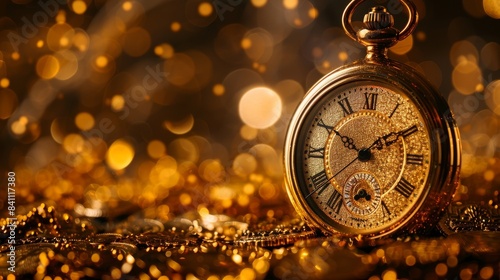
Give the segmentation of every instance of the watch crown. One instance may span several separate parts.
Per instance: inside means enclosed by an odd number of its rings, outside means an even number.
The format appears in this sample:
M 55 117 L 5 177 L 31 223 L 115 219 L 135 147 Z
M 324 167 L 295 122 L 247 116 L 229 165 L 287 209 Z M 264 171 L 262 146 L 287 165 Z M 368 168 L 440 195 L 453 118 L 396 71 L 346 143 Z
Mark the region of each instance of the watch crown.
M 358 40 L 367 47 L 367 58 L 371 59 L 375 57 L 387 58 L 387 48 L 388 48 L 396 44 L 399 40 L 399 30 L 393 27 L 394 23 L 394 17 L 382 6 L 377 6 L 372 8 L 370 12 L 364 16 L 364 20 L 365 28 L 358 30 L 357 35 Z
M 365 26 L 357 31 L 354 30 L 351 20 L 355 9 L 366 0 L 352 0 L 344 11 L 342 24 L 348 36 L 354 40 L 367 47 L 366 61 L 384 60 L 388 58 L 387 53 L 387 49 L 393 46 L 398 42 L 403 40 L 409 36 L 414 30 L 418 21 L 418 15 L 415 4 L 410 0 L 397 0 L 401 2 L 408 12 L 408 22 L 401 32 L 393 27 L 394 23 L 394 17 L 382 6 L 374 6 L 364 17 L 363 21 Z
M 377 6 L 372 8 L 372 9 L 369 13 L 364 16 L 363 22 L 368 30 L 378 30 L 386 28 L 391 27 L 394 25 L 394 20 L 393 16 L 389 13 L 387 11 L 385 7 L 381 6 Z

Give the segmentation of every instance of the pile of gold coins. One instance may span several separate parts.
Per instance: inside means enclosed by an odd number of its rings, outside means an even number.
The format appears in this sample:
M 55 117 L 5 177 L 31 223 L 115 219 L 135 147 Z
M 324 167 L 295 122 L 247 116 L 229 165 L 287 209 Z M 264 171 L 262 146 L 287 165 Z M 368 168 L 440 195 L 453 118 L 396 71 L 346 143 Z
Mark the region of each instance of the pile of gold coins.
M 429 3 L 415 0 L 421 20 L 415 34 L 392 48 L 389 55 L 423 72 L 448 100 L 458 122 L 463 141 L 462 183 L 455 196 L 455 202 L 441 222 L 441 229 L 429 236 L 375 241 L 347 240 L 319 233 L 298 219 L 283 189 L 282 146 L 289 118 L 309 87 L 329 71 L 363 57 L 365 52 L 346 36 L 341 26 L 341 13 L 349 1 L 267 0 L 143 0 L 8 0 L 0 3 L 0 165 L 2 184 L 0 191 L 0 279 L 324 279 L 333 276 L 339 279 L 497 279 L 500 275 L 499 229 L 500 171 L 500 47 L 494 26 L 499 26 L 500 7 L 496 0 Z M 366 1 L 387 6 L 397 18 L 404 16 L 397 1 Z M 16 251 L 14 274 L 9 263 L 11 251 Z M 10 250 L 9 240 L 15 240 L 15 250 Z M 10 190 L 7 182 L 16 182 Z

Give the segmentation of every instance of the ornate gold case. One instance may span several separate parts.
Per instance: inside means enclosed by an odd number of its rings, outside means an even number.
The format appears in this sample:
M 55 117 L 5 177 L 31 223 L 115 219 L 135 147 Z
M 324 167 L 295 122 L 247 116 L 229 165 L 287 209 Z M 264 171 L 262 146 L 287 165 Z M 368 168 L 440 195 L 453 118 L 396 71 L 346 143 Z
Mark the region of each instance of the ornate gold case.
M 353 10 L 363 1 L 350 2 L 344 13 L 344 27 L 348 35 L 367 47 L 367 57 L 349 65 L 338 68 L 325 76 L 310 89 L 296 110 L 290 122 L 285 141 L 284 160 L 286 189 L 293 206 L 307 222 L 325 232 L 351 236 L 379 237 L 418 233 L 435 225 L 450 202 L 458 185 L 461 158 L 461 148 L 459 134 L 450 109 L 446 102 L 422 75 L 412 68 L 387 57 L 387 48 L 412 33 L 417 21 L 416 7 L 408 0 L 402 2 L 410 14 L 407 26 L 400 32 L 392 28 L 393 18 L 381 7 L 375 7 L 365 18 L 366 29 L 355 32 L 350 25 Z

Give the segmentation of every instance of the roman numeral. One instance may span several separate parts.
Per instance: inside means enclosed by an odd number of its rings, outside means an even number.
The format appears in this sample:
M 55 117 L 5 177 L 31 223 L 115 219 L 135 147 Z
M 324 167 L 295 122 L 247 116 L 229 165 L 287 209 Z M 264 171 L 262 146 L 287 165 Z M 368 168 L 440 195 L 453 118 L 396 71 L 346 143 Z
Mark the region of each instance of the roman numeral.
M 382 206 L 382 213 L 383 217 L 390 217 L 391 213 L 388 207 L 384 201 L 383 200 L 381 204 Z
M 334 189 L 333 193 L 332 194 L 329 198 L 327 202 L 327 205 L 338 214 L 340 213 L 340 211 L 342 204 L 342 197 L 340 193 L 336 190 Z
M 415 125 L 413 125 L 413 126 L 401 132 L 401 135 L 405 138 L 418 131 L 418 127 Z
M 407 154 L 406 157 L 406 163 L 408 164 L 419 165 L 423 165 L 423 155 L 409 154 Z
M 344 115 L 344 117 L 353 113 L 353 110 L 350 104 L 348 98 L 347 100 L 347 96 L 346 98 L 341 99 L 338 103 L 341 107 L 343 111 Z
M 333 127 L 331 126 L 326 125 L 322 119 L 320 119 L 318 123 L 318 126 L 325 128 L 328 132 L 329 134 L 333 131 Z
M 409 198 L 412 193 L 415 189 L 415 188 L 413 185 L 403 178 L 402 178 L 397 185 L 395 189 L 397 191 L 402 195 L 407 198 Z
M 318 189 L 319 191 L 317 193 L 319 196 L 330 184 L 325 170 L 322 171 L 310 177 L 311 182 L 314 187 L 314 191 L 315 193 Z
M 378 95 L 377 93 L 371 93 L 365 92 L 365 103 L 363 107 L 363 109 L 374 110 L 376 110 L 376 107 Z
M 397 103 L 395 107 L 389 116 L 389 118 L 393 118 L 392 117 L 400 105 L 400 103 Z
M 324 158 L 324 148 L 321 148 L 317 149 L 310 146 L 309 145 L 308 157 L 313 158 Z

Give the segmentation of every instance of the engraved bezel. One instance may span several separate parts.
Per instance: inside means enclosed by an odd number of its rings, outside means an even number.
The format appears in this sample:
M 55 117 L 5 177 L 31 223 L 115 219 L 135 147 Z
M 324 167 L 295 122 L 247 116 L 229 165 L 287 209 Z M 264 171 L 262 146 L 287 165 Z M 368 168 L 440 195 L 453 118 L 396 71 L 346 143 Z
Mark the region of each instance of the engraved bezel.
M 285 139 L 284 161 L 285 173 L 285 184 L 288 195 L 293 205 L 300 215 L 312 225 L 327 233 L 336 233 L 349 236 L 355 236 L 362 235 L 373 238 L 391 235 L 411 234 L 423 231 L 436 224 L 444 209 L 448 206 L 458 185 L 461 157 L 461 149 L 458 130 L 453 119 L 453 115 L 446 102 L 433 88 L 428 81 L 412 68 L 404 64 L 386 58 L 373 58 L 361 60 L 352 64 L 337 69 L 328 74 L 315 84 L 308 92 L 292 117 Z M 417 202 L 395 223 L 379 232 L 367 233 L 361 230 L 356 230 L 329 223 L 322 218 L 306 200 L 301 190 L 305 183 L 300 157 L 304 154 L 301 146 L 307 134 L 305 125 L 312 112 L 321 104 L 323 99 L 335 94 L 339 89 L 347 86 L 359 84 L 361 82 L 384 86 L 404 93 L 419 109 L 429 133 L 430 145 L 430 168 L 427 181 Z

